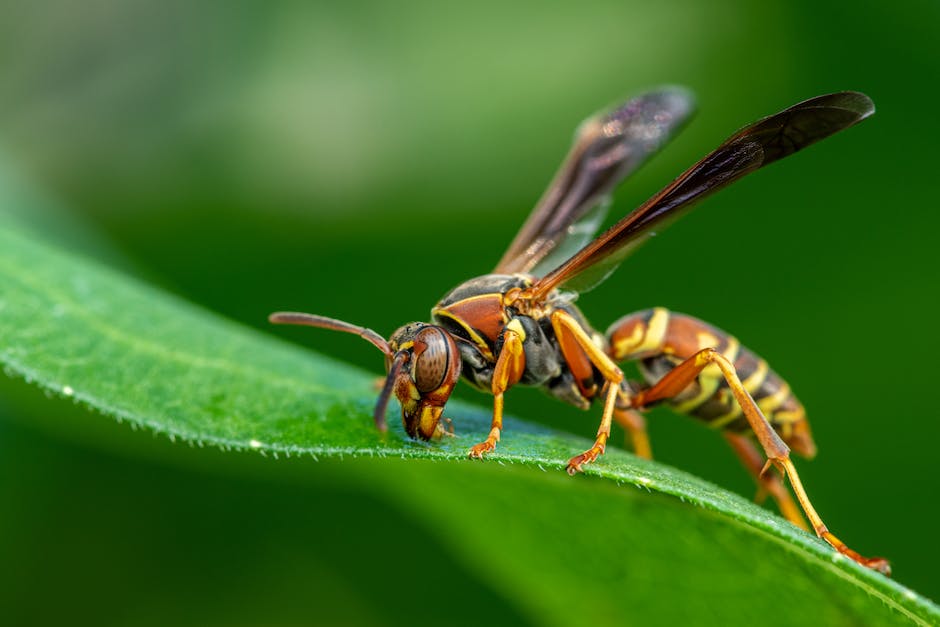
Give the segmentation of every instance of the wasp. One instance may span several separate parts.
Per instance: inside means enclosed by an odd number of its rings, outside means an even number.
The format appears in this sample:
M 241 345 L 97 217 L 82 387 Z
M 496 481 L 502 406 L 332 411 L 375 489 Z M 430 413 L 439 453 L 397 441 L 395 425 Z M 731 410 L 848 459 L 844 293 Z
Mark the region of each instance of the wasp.
M 721 431 L 757 482 L 760 494 L 773 496 L 786 519 L 807 530 L 802 513 L 820 538 L 854 561 L 888 575 L 888 560 L 862 557 L 831 533 L 813 507 L 790 457 L 790 450 L 809 459 L 817 452 L 804 409 L 785 381 L 759 356 L 741 345 L 734 336 L 691 316 L 656 307 L 629 314 L 613 323 L 604 334 L 594 329 L 575 304 L 576 296 L 603 281 L 633 249 L 685 209 L 746 175 L 864 120 L 874 112 L 873 102 L 861 92 L 839 92 L 812 98 L 744 127 L 643 204 L 594 239 L 614 188 L 653 154 L 685 123 L 693 108 L 691 95 L 681 88 L 661 88 L 590 117 L 579 126 L 567 157 L 492 273 L 463 282 L 445 295 L 431 310 L 432 323 L 413 322 L 400 327 L 386 340 L 374 331 L 342 321 L 306 313 L 280 312 L 269 316 L 272 323 L 306 325 L 357 334 L 384 353 L 387 374 L 373 414 L 377 427 L 384 432 L 387 405 L 393 394 L 401 404 L 404 429 L 410 437 L 428 440 L 448 434 L 440 419 L 459 377 L 495 397 L 489 437 L 469 449 L 469 457 L 481 458 L 495 449 L 501 437 L 505 393 L 514 385 L 538 386 L 562 401 L 586 410 L 596 401 L 604 406 L 594 445 L 569 460 L 566 471 L 573 475 L 604 453 L 614 421 L 624 427 L 638 456 L 652 458 L 643 412 L 662 402 Z M 732 271 L 734 261 L 706 242 L 698 254 Z M 637 362 L 642 381 L 627 380 L 618 363 Z M 787 478 L 800 507 L 792 499 L 782 479 Z

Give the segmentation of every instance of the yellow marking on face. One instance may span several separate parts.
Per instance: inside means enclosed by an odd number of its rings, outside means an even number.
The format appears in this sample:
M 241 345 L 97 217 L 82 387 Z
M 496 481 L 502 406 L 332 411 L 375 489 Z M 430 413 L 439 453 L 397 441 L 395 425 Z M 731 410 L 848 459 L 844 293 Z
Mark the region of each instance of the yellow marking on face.
M 424 405 L 421 409 L 419 417 L 419 431 L 423 434 L 431 434 L 432 438 L 437 432 L 437 428 L 443 408 L 439 406 Z
M 420 397 L 413 396 L 405 401 L 403 401 L 399 398 L 403 411 L 407 413 L 412 413 L 416 410 L 417 406 L 417 402 Z
M 489 346 L 475 330 L 468 326 L 464 320 L 455 316 L 445 309 L 441 308 L 433 308 L 431 314 L 435 317 L 439 316 L 449 318 L 458 324 L 467 332 L 474 344 L 476 344 L 485 358 L 490 361 L 494 360 L 493 354 Z
M 767 361 L 760 359 L 754 372 L 745 379 L 742 383 L 743 387 L 752 395 L 758 390 L 765 380 L 769 371 Z
M 783 384 L 779 390 L 773 394 L 762 399 L 757 402 L 758 406 L 765 415 L 771 414 L 786 401 L 790 394 L 790 389 L 787 384 Z
M 633 341 L 633 337 L 617 342 L 618 358 L 622 359 L 630 355 L 660 351 L 668 329 L 670 313 L 666 308 L 658 307 L 653 310 L 653 314 L 645 327 L 645 334 L 637 340 L 635 346 L 628 345 L 627 341 Z M 637 328 L 644 329 L 639 324 Z M 627 345 L 622 347 L 623 343 Z
M 526 338 L 526 334 L 524 329 L 519 319 L 514 317 L 505 327 L 505 329 L 510 330 L 517 334 L 520 340 L 524 342 Z

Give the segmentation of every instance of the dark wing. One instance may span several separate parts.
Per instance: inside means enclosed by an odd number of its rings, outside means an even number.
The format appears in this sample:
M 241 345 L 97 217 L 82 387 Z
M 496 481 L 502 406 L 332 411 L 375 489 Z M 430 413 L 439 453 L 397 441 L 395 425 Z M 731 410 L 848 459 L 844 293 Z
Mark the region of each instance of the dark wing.
M 672 133 L 686 121 L 693 109 L 693 99 L 688 91 L 670 87 L 643 94 L 612 110 L 598 113 L 584 121 L 577 130 L 573 146 L 548 188 L 533 210 L 494 271 L 499 274 L 533 271 L 538 266 L 550 270 L 588 243 L 603 220 L 609 195 L 617 184 L 636 169 L 671 137 Z
M 614 270 L 622 259 L 658 227 L 695 203 L 747 174 L 796 152 L 826 137 L 860 122 L 874 112 L 874 104 L 866 95 L 855 92 L 840 92 L 814 98 L 797 104 L 779 113 L 762 119 L 739 131 L 670 184 L 560 266 L 546 275 L 525 292 L 525 298 L 541 298 L 557 287 L 563 286 L 583 291 L 599 283 Z

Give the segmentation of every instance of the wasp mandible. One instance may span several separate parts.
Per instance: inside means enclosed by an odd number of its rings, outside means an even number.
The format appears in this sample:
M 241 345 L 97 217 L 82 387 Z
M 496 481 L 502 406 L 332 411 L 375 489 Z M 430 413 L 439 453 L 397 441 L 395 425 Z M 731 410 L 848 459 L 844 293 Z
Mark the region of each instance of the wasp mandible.
M 392 394 L 400 401 L 404 427 L 409 436 L 426 440 L 445 434 L 441 421 L 443 409 L 460 375 L 472 385 L 495 396 L 492 423 L 488 438 L 470 448 L 469 457 L 480 458 L 494 450 L 501 437 L 504 395 L 515 384 L 538 386 L 559 399 L 586 410 L 597 400 L 604 406 L 594 446 L 569 460 L 566 471 L 573 475 L 604 453 L 613 420 L 627 429 L 637 456 L 652 458 L 642 411 L 660 402 L 721 430 L 763 491 L 773 496 L 785 518 L 806 529 L 801 509 L 817 535 L 850 559 L 886 574 L 891 571 L 886 559 L 863 557 L 830 533 L 809 500 L 790 457 L 790 451 L 812 458 L 816 449 L 803 407 L 785 382 L 764 361 L 729 334 L 694 317 L 656 308 L 628 314 L 602 334 L 592 327 L 574 303 L 576 295 L 603 281 L 636 246 L 684 209 L 746 175 L 863 120 L 875 111 L 867 95 L 842 91 L 809 99 L 743 128 L 596 239 L 591 239 L 604 217 L 611 191 L 669 139 L 692 113 L 692 98 L 684 89 L 666 88 L 649 92 L 583 122 L 560 169 L 492 273 L 463 282 L 443 297 L 431 310 L 433 324 L 414 322 L 398 328 L 387 341 L 372 330 L 322 316 L 289 312 L 271 314 L 271 323 L 307 325 L 358 334 L 385 354 L 387 376 L 373 415 L 378 429 L 386 430 L 385 413 Z M 617 363 L 636 361 L 644 381 L 627 381 Z M 768 472 L 772 465 L 789 481 L 799 508 L 778 476 Z M 722 263 L 718 248 L 703 252 Z

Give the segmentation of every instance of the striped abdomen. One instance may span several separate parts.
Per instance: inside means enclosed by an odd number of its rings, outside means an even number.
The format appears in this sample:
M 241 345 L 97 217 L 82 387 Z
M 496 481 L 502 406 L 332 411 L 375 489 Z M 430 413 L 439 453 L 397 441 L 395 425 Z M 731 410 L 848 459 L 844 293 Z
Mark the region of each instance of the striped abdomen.
M 736 338 L 698 319 L 661 308 L 656 308 L 627 315 L 612 325 L 607 334 L 610 345 L 610 355 L 616 361 L 638 361 L 639 369 L 649 385 L 653 385 L 677 365 L 702 349 L 714 348 L 732 362 L 743 385 L 755 400 L 768 421 L 794 451 L 810 457 L 816 453 L 803 407 L 782 378 L 770 369 L 766 361 L 741 345 Z M 713 365 L 705 368 L 693 383 L 668 402 L 678 412 L 698 418 L 714 428 L 746 433 L 750 427 L 719 369 Z

